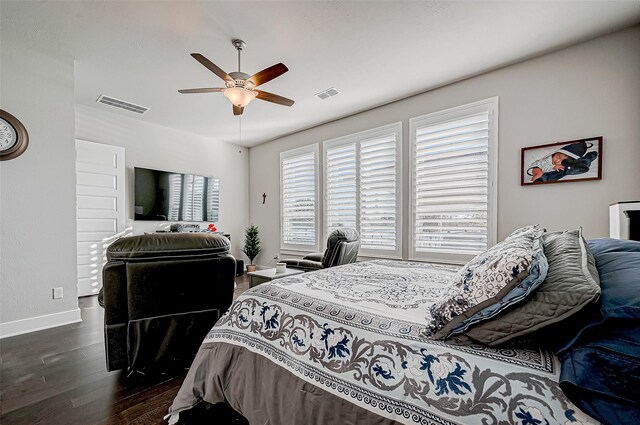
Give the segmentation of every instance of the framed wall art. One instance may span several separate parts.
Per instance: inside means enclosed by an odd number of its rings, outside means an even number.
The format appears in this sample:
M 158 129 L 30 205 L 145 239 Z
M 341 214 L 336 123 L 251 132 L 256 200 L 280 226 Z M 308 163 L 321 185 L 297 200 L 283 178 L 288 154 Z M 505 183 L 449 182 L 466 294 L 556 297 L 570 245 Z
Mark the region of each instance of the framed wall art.
M 521 148 L 521 185 L 525 186 L 541 184 L 596 180 L 602 179 L 602 154 L 603 136 Z

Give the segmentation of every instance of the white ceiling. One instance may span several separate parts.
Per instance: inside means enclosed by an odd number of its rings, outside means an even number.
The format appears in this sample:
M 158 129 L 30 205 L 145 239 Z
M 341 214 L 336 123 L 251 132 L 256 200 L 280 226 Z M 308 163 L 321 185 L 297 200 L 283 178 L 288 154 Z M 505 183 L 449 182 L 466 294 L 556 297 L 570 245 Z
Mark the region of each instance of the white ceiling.
M 76 59 L 76 103 L 108 110 L 150 122 L 250 147 L 277 137 L 352 114 L 473 75 L 640 22 L 640 1 L 491 1 L 432 1 L 310 2 L 306 1 L 200 2 L 87 1 L 13 2 L 2 0 L 2 38 L 32 48 Z M 243 71 L 251 74 L 281 61 L 291 70 L 260 88 L 296 100 L 295 106 L 289 108 L 257 100 L 248 105 L 242 118 L 242 141 L 238 133 L 238 117 L 233 116 L 230 102 L 221 94 L 180 95 L 178 88 L 220 87 L 222 81 L 188 55 L 198 51 L 228 72 L 236 70 L 236 53 L 230 41 L 240 37 L 248 43 L 243 55 Z M 152 108 L 142 117 L 95 103 L 100 93 Z M 343 93 L 324 101 L 312 95 L 334 85 Z

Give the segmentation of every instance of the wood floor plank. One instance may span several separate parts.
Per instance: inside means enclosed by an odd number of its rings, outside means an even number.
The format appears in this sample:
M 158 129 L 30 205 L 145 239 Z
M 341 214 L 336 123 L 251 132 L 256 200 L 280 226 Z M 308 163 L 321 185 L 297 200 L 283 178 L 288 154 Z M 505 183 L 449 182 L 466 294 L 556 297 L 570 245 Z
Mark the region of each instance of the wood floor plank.
M 186 375 L 186 370 L 153 377 L 145 377 L 138 375 L 127 377 L 124 371 L 107 372 L 104 349 L 103 312 L 95 296 L 79 299 L 83 322 L 4 339 L 0 345 L 0 421 L 2 425 L 44 424 L 51 425 L 134 424 L 138 425 L 166 423 L 163 418 Z M 248 288 L 248 276 L 238 277 L 234 299 Z

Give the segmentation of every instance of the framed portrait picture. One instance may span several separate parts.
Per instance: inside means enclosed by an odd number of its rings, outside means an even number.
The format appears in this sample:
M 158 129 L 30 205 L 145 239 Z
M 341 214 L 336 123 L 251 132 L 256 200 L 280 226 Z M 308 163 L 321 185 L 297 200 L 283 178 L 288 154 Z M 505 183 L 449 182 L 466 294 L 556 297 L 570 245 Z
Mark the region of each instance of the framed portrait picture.
M 603 136 L 521 148 L 521 186 L 554 183 L 559 183 L 602 179 L 602 154 Z

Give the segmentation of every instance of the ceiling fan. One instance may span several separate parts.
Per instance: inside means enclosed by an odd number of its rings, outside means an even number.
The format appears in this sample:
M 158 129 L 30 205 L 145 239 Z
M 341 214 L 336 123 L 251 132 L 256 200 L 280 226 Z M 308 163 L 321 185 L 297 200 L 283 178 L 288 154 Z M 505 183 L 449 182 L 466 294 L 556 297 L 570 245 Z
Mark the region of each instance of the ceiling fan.
M 244 41 L 235 38 L 232 43 L 238 52 L 238 72 L 232 72 L 228 74 L 201 54 L 192 52 L 191 56 L 212 72 L 225 81 L 225 87 L 221 88 L 200 88 L 177 90 L 183 94 L 208 93 L 221 92 L 230 100 L 233 105 L 233 111 L 234 115 L 242 115 L 245 106 L 250 103 L 254 98 L 290 107 L 294 104 L 293 100 L 271 93 L 254 88 L 274 79 L 288 71 L 288 69 L 284 64 L 279 63 L 263 70 L 251 76 L 245 73 L 240 71 L 241 59 L 241 52 L 246 45 Z

